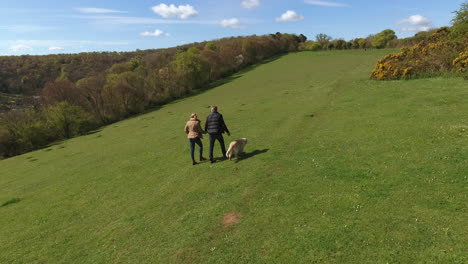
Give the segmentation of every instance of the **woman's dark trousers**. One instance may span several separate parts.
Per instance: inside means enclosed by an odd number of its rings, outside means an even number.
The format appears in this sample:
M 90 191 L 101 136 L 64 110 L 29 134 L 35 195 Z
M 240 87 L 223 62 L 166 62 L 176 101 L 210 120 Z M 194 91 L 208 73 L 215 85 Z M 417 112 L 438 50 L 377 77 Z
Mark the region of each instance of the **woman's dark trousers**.
M 194 155 L 195 149 L 195 145 L 196 143 L 199 147 L 200 160 L 202 157 L 203 149 L 203 145 L 201 139 L 197 137 L 198 138 L 189 139 L 190 148 L 190 152 L 192 160 L 193 161 L 195 161 Z

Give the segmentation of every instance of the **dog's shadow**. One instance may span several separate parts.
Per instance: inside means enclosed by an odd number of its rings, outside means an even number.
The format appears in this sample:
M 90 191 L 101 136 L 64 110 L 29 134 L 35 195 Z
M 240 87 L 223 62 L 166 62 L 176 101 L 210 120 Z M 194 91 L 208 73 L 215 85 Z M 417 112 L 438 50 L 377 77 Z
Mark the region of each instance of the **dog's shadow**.
M 260 154 L 265 153 L 268 151 L 269 151 L 269 149 L 257 150 L 259 149 L 246 153 L 246 152 L 240 154 L 239 157 L 236 158 L 235 163 L 239 162 L 245 159 L 247 159 Z

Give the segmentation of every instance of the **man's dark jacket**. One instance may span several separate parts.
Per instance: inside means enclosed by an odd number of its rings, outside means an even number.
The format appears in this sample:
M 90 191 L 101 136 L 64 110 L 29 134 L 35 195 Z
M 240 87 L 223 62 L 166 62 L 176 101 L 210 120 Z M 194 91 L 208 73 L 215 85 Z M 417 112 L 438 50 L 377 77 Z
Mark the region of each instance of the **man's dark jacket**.
M 223 117 L 220 113 L 216 112 L 212 112 L 210 115 L 209 114 L 205 123 L 205 132 L 206 130 L 208 134 L 221 134 L 225 132 L 230 133 L 224 121 Z

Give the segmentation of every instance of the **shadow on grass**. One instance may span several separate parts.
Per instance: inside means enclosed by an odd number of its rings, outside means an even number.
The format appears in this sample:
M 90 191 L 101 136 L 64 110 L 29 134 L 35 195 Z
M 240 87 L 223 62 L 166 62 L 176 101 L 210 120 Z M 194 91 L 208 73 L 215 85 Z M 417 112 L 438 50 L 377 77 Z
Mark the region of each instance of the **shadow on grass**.
M 235 163 L 242 161 L 242 160 L 250 158 L 257 155 L 265 153 L 269 151 L 269 149 L 257 150 L 259 149 L 252 151 L 248 153 L 243 153 L 236 159 Z
M 97 128 L 99 129 L 92 130 L 85 133 L 84 135 L 90 135 L 98 133 L 102 131 L 102 128 Z
M 378 82 L 383 81 L 390 81 L 388 82 L 397 81 L 402 81 L 400 80 L 409 81 L 414 81 L 422 79 L 440 78 L 443 79 L 461 78 L 465 80 L 468 80 L 468 73 L 464 72 L 463 73 L 447 71 L 432 71 L 430 72 L 424 72 L 418 73 L 404 77 L 394 80 L 377 80 Z
M 0 205 L 0 207 L 4 207 L 11 204 L 17 203 L 22 200 L 19 198 L 14 198 L 12 199 L 11 199 L 7 201 Z

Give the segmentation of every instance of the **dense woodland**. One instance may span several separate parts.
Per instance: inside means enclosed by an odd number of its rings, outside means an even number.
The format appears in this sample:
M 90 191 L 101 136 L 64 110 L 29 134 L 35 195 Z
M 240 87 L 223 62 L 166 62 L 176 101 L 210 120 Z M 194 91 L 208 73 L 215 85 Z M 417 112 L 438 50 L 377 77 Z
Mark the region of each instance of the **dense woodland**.
M 66 54 L 35 56 L 28 55 L 16 56 L 6 56 L 0 57 L 0 92 L 15 94 L 31 94 L 43 88 L 46 82 L 53 81 L 57 79 L 66 79 L 75 82 L 85 77 L 95 75 L 104 71 L 114 64 L 126 61 L 137 55 L 144 56 L 152 52 L 150 49 L 145 51 L 127 52 L 98 52 L 74 54 Z

